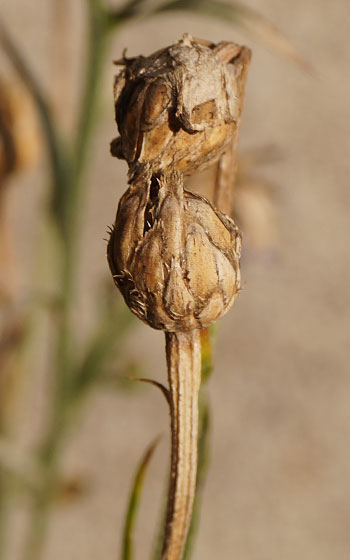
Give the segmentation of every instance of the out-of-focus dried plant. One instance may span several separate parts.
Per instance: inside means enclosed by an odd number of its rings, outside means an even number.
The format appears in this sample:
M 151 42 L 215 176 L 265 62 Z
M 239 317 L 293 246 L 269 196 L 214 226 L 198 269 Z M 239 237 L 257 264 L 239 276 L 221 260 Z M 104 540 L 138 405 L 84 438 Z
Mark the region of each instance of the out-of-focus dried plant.
M 272 163 L 281 157 L 274 147 L 267 147 L 242 153 L 238 159 L 237 175 L 235 189 L 233 214 L 240 227 L 245 233 L 245 250 L 247 258 L 269 259 L 274 257 L 278 249 L 278 223 L 276 202 L 277 192 L 276 186 L 259 174 L 258 166 Z
M 272 164 L 282 156 L 276 148 L 269 146 L 250 150 L 240 153 L 237 159 L 237 167 L 234 187 L 231 191 L 232 199 L 232 211 L 235 222 L 244 233 L 245 259 L 269 260 L 275 256 L 278 251 L 278 188 L 260 172 L 260 167 Z M 214 196 L 215 177 L 217 173 L 216 167 L 212 166 L 203 172 L 193 175 L 186 180 L 187 189 L 198 191 L 210 198 Z
M 0 170 L 1 184 L 4 185 L 5 178 L 18 171 L 26 169 L 32 166 L 37 162 L 40 151 L 40 143 L 38 126 L 36 114 L 32 99 L 18 79 L 13 79 L 9 81 L 0 80 Z
M 40 148 L 39 134 L 35 110 L 32 100 L 27 91 L 18 80 L 7 81 L 0 80 L 0 306 L 10 302 L 14 297 L 16 283 L 13 259 L 13 249 L 12 238 L 8 216 L 8 196 L 9 184 L 13 175 L 34 165 L 38 159 Z
M 40 151 L 40 140 L 35 108 L 31 97 L 18 79 L 13 78 L 6 81 L 0 79 L 0 436 L 4 434 L 7 430 L 14 403 L 18 381 L 18 374 L 16 360 L 25 329 L 23 316 L 15 310 L 18 298 L 17 289 L 17 279 L 12 230 L 9 217 L 9 200 L 13 183 L 13 178 L 17 173 L 28 169 L 37 163 Z M 1 498 L 1 479 L 0 481 L 0 500 Z

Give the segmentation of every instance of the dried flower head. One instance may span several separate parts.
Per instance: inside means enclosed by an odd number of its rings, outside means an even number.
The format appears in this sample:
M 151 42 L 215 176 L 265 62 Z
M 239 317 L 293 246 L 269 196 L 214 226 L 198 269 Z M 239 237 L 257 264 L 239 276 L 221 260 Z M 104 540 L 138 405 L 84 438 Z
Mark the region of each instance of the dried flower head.
M 148 163 L 156 173 L 172 168 L 188 175 L 197 169 L 202 169 L 217 159 L 232 141 L 240 111 L 239 93 L 239 80 L 236 67 L 242 48 L 233 43 L 221 43 L 216 45 L 184 35 L 180 41 L 147 57 L 140 56 L 132 59 L 124 58 L 117 63 L 125 66 L 116 78 L 114 94 L 115 98 L 116 118 L 120 135 L 112 144 L 112 153 L 118 157 L 126 159 L 129 165 Z
M 148 170 L 132 184 L 120 200 L 116 219 L 108 245 L 108 262 L 115 281 L 122 293 L 129 308 L 140 318 L 154 328 L 169 331 L 186 331 L 207 326 L 222 316 L 231 306 L 240 288 L 240 260 L 241 238 L 237 228 L 231 219 L 218 211 L 204 197 L 184 190 L 182 176 L 178 171 L 158 177 L 150 174 Z

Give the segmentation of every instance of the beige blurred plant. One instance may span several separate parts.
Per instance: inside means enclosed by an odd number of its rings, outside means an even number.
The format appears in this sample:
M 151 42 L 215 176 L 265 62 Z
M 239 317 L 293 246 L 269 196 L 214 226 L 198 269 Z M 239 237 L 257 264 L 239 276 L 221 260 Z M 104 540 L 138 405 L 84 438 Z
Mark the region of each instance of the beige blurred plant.
M 20 171 L 25 170 L 35 165 L 38 160 L 40 149 L 40 139 L 34 105 L 30 96 L 19 80 L 12 79 L 5 81 L 0 79 L 0 305 L 8 304 L 14 297 L 16 283 L 13 259 L 14 253 L 8 215 L 8 203 L 10 183 L 13 176 Z
M 235 188 L 235 201 L 233 213 L 235 219 L 245 233 L 245 248 L 248 258 L 258 257 L 262 258 L 273 257 L 278 250 L 278 224 L 276 203 L 277 189 L 268 179 L 264 178 L 258 170 L 260 166 L 274 162 L 282 156 L 273 145 L 244 152 L 238 158 L 237 174 Z
M 0 81 L 0 433 L 4 427 L 12 402 L 16 384 L 15 377 L 15 354 L 23 333 L 23 325 L 21 320 L 16 314 L 14 310 L 18 287 L 14 251 L 13 236 L 9 216 L 9 206 L 13 177 L 18 173 L 34 166 L 38 161 L 40 150 L 40 138 L 34 104 L 28 93 L 18 79 L 14 78 Z

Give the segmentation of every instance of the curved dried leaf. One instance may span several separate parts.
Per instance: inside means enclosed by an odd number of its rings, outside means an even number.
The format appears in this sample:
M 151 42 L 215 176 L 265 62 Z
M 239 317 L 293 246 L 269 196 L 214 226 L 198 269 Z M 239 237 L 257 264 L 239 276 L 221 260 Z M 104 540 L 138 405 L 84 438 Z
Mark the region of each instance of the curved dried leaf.
M 170 395 L 169 391 L 163 384 L 152 379 L 146 378 L 140 378 L 134 377 L 129 379 L 132 379 L 130 380 L 143 382 L 151 384 L 156 387 L 162 392 L 166 399 L 169 405 L 170 405 Z

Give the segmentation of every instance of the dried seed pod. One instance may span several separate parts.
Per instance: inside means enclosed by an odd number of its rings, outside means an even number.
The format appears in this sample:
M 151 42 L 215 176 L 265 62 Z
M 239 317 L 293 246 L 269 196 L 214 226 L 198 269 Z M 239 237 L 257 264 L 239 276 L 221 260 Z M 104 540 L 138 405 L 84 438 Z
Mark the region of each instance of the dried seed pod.
M 184 190 L 182 175 L 176 171 L 158 178 L 148 173 L 139 177 L 129 188 L 120 200 L 115 224 L 110 237 L 107 254 L 109 265 L 115 281 L 122 293 L 129 308 L 141 319 L 154 328 L 169 331 L 187 331 L 207 326 L 222 316 L 231 306 L 240 288 L 240 260 L 241 236 L 232 220 L 215 209 L 204 197 Z
M 163 172 L 171 168 L 189 174 L 198 169 L 202 169 L 217 159 L 232 141 L 236 128 L 240 110 L 240 97 L 239 76 L 237 72 L 243 47 L 227 42 L 216 45 L 185 35 L 179 42 L 148 57 L 124 58 L 119 63 L 125 66 L 116 79 L 114 92 L 115 98 L 116 116 L 120 137 L 113 142 L 111 148 L 113 154 L 128 161 L 129 166 L 148 163 L 155 172 Z

